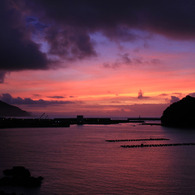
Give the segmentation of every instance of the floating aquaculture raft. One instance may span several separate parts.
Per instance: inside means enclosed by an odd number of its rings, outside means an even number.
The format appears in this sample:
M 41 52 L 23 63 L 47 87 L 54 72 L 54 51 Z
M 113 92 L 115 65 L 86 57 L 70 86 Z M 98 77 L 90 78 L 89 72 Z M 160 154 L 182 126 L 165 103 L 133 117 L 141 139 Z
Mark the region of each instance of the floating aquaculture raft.
M 188 146 L 195 145 L 195 143 L 173 143 L 171 144 L 147 144 L 133 145 L 121 145 L 121 147 L 126 148 L 132 148 L 147 147 L 159 147 L 174 146 Z

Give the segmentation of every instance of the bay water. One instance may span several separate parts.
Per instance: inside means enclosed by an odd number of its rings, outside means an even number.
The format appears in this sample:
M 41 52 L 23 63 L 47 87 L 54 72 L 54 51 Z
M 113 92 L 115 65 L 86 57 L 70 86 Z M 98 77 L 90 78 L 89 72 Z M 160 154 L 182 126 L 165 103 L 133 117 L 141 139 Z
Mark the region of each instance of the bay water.
M 106 125 L 73 125 L 68 128 L 26 128 L 0 129 L 0 176 L 3 177 L 2 170 L 11 168 L 14 166 L 24 166 L 29 169 L 32 175 L 36 177 L 43 176 L 44 178 L 41 188 L 30 189 L 14 187 L 1 187 L 0 189 L 9 193 L 14 192 L 17 194 L 37 195 L 90 194 L 117 194 L 121 195 L 128 194 L 154 194 L 158 195 L 171 194 L 195 194 L 195 146 L 146 147 L 132 148 L 122 148 L 121 145 L 146 144 L 187 143 L 195 142 L 195 130 L 189 129 L 184 129 L 170 128 L 154 125 L 153 126 L 127 123 L 126 124 Z M 135 139 L 149 139 L 151 138 L 166 138 L 170 140 L 119 142 L 107 142 L 104 140 Z

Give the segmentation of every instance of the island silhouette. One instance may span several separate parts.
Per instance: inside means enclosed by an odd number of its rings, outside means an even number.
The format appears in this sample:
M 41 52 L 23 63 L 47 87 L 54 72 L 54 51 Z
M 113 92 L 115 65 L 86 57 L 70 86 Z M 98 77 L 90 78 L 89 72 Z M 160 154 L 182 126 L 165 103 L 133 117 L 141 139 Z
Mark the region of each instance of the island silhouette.
M 161 122 L 163 126 L 178 127 L 195 127 L 195 98 L 188 95 L 189 96 L 187 96 L 179 101 L 172 104 L 164 110 L 163 114 L 161 118 Z
M 31 176 L 31 174 L 29 170 L 22 166 L 15 166 L 11 169 L 6 169 L 3 171 L 4 177 L 0 178 L 0 186 L 13 186 L 30 187 L 40 187 L 42 183 L 43 178 L 42 176 L 36 177 Z

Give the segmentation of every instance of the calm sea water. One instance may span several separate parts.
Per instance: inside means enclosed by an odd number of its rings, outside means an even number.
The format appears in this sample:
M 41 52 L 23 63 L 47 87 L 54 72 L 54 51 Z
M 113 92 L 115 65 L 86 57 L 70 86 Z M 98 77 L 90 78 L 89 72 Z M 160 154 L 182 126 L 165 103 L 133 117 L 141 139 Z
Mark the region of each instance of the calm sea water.
M 183 130 L 158 126 L 149 126 L 126 124 L 118 124 L 116 125 L 88 125 L 78 126 L 74 125 L 69 128 L 44 128 L 4 129 L 0 129 L 0 172 L 5 169 L 18 165 L 22 165 L 29 169 L 33 176 L 43 176 L 44 180 L 42 186 L 36 189 L 10 188 L 2 188 L 8 192 L 15 192 L 30 195 L 38 194 L 43 195 L 52 194 L 50 195 L 77 194 L 117 194 L 121 195 L 128 194 L 195 194 L 195 146 L 156 147 L 146 148 L 123 148 L 119 145 L 128 144 L 143 144 L 174 143 L 195 142 L 195 131 L 191 130 Z M 125 142 L 119 142 L 111 143 L 104 141 L 107 139 L 137 139 L 140 138 L 168 138 L 168 141 Z

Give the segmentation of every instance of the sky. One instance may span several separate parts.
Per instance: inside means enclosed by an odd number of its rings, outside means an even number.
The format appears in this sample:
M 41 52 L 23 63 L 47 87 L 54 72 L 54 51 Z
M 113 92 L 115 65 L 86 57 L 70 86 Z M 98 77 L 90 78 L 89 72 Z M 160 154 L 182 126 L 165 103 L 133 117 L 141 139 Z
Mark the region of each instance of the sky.
M 0 0 L 0 7 L 0 92 L 0 99 L 10 104 L 15 105 L 38 116 L 45 112 L 49 117 L 70 117 L 78 115 L 83 115 L 89 117 L 160 117 L 166 107 L 188 95 L 195 96 L 195 8 L 195 0 L 138 0 L 134 1 L 124 0 L 117 1 L 105 0 L 56 0 Z

